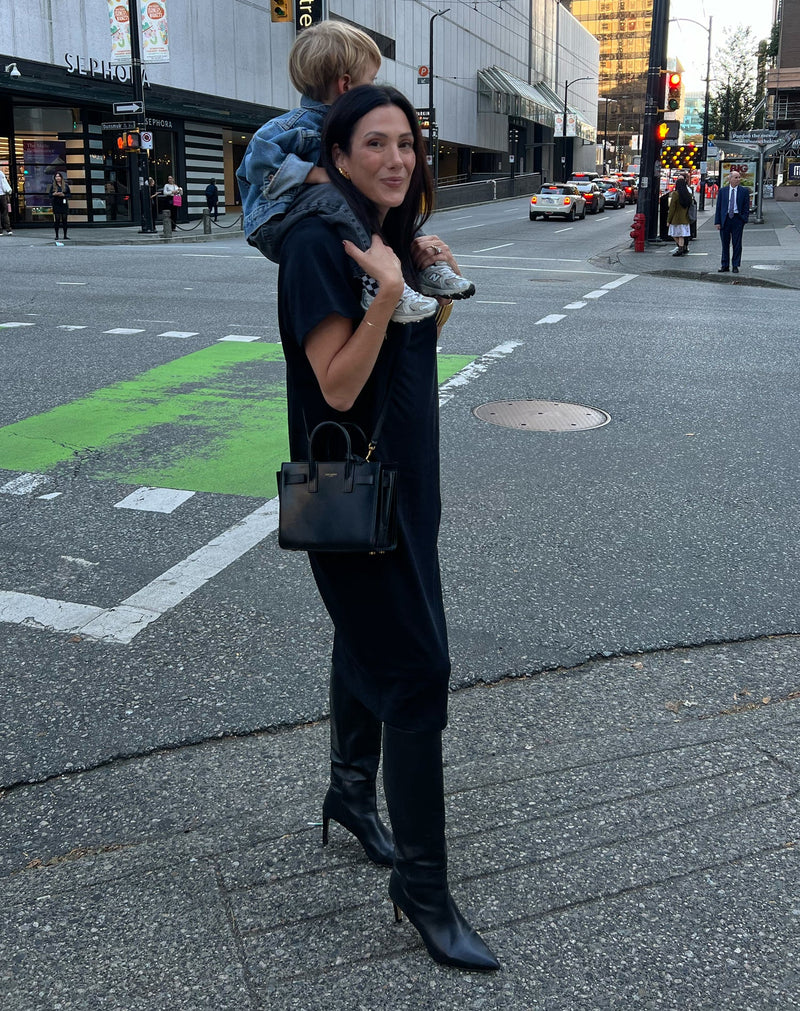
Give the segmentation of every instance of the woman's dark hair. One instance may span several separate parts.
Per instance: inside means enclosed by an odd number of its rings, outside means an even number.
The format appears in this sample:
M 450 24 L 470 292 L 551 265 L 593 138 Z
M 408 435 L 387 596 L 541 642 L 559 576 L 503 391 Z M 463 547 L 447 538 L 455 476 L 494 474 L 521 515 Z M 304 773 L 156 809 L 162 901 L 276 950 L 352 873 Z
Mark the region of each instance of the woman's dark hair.
M 433 188 L 422 136 L 417 117 L 411 104 L 401 92 L 390 86 L 363 85 L 346 92 L 336 100 L 326 116 L 322 132 L 321 164 L 326 170 L 334 186 L 342 192 L 351 208 L 370 234 L 378 232 L 400 259 L 407 280 L 414 280 L 415 270 L 410 254 L 410 245 L 417 232 L 432 213 Z M 406 116 L 413 137 L 416 162 L 405 198 L 400 206 L 389 210 L 382 224 L 379 222 L 377 209 L 350 181 L 338 172 L 334 160 L 333 150 L 336 145 L 345 154 L 350 154 L 354 130 L 358 122 L 367 114 L 377 108 L 390 105 L 400 108 Z
M 687 208 L 689 207 L 692 201 L 692 197 L 684 177 L 679 175 L 676 180 L 675 188 L 678 194 L 678 199 L 682 207 Z

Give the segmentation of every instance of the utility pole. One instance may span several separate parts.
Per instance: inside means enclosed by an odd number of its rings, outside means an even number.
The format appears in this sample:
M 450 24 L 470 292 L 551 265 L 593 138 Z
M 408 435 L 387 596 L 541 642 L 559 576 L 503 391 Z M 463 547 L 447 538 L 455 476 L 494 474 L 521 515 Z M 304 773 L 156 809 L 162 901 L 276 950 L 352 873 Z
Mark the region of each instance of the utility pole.
M 141 39 L 139 19 L 139 0 L 130 0 L 128 5 L 130 24 L 131 46 L 131 75 L 134 102 L 141 102 L 141 112 L 133 114 L 136 130 L 140 135 L 145 123 L 144 86 L 141 52 Z M 141 230 L 144 234 L 155 232 L 150 198 L 148 153 L 139 147 L 133 156 L 136 167 L 136 179 L 139 195 Z
M 669 0 L 654 0 L 653 7 L 650 46 L 650 60 L 645 101 L 639 189 L 637 212 L 645 214 L 646 226 L 645 236 L 648 241 L 655 241 L 658 236 L 658 205 L 660 193 L 660 163 L 661 145 L 656 136 L 656 128 L 664 109 L 666 82 L 667 37 L 669 17 Z
M 436 119 L 434 104 L 434 19 L 449 12 L 449 8 L 433 14 L 430 18 L 429 25 L 429 121 L 429 135 L 433 165 L 434 186 L 438 188 L 439 168 L 439 154 L 438 123 Z

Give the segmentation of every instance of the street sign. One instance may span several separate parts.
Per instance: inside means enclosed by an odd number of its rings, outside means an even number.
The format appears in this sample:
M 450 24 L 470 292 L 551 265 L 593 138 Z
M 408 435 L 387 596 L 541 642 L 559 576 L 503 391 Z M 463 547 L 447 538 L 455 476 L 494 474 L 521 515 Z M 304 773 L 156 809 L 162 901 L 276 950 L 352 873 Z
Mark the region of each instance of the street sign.
M 150 150 L 153 148 L 153 134 L 149 131 L 140 131 L 140 137 L 141 149 Z
M 779 131 L 765 130 L 755 130 L 751 131 L 732 131 L 729 138 L 733 142 L 765 144 L 778 141 L 780 137 Z
M 132 101 L 128 102 L 113 103 L 113 111 L 114 115 L 141 114 L 144 112 L 144 103 L 141 101 Z

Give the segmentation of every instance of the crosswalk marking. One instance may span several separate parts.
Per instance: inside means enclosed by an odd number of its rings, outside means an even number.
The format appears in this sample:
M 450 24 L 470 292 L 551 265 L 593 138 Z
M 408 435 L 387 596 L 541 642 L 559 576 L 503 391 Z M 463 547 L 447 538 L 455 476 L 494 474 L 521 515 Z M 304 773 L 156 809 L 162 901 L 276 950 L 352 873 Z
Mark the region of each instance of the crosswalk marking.
M 11 322 L 0 323 L 0 328 L 7 329 L 15 328 L 32 326 L 36 325 L 34 323 L 26 322 L 21 322 L 9 321 Z
M 0 493 L 19 496 L 27 495 L 46 482 L 47 478 L 43 474 L 29 473 L 22 473 L 9 481 L 0 487 Z
M 125 335 L 130 335 L 144 333 L 145 329 L 119 328 L 114 328 L 102 332 L 106 334 Z
M 165 331 L 157 335 L 160 337 L 170 337 L 184 339 L 198 335 L 198 332 L 169 331 Z
M 220 341 L 239 342 L 252 342 L 261 340 L 262 338 L 258 336 L 246 335 L 239 335 L 231 334 L 220 338 Z
M 115 504 L 113 508 L 163 513 L 170 514 L 182 504 L 194 496 L 195 492 L 182 490 L 151 487 L 141 487 Z

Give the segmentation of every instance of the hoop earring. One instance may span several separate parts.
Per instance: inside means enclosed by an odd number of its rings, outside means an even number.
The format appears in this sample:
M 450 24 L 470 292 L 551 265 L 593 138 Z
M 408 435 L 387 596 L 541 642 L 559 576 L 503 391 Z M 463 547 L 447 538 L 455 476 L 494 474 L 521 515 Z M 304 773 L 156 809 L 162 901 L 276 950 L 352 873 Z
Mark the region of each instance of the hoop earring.
M 341 167 L 338 167 L 338 171 L 341 176 L 348 180 L 350 179 L 350 176 L 348 172 Z

